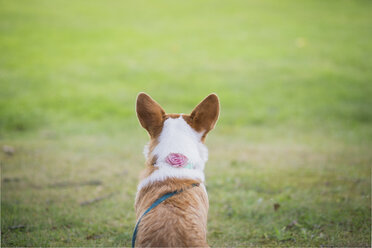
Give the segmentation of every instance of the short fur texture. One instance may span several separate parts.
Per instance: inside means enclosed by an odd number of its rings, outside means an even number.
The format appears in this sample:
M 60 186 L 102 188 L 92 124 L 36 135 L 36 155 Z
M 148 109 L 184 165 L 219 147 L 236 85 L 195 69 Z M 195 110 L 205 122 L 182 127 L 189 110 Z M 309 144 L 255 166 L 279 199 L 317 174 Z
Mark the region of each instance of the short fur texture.
M 207 228 L 208 198 L 204 183 L 204 167 L 208 157 L 208 151 L 204 144 L 206 135 L 214 126 L 219 116 L 219 104 L 218 97 L 214 94 L 209 95 L 194 109 L 190 115 L 180 114 L 166 114 L 159 104 L 145 93 L 140 93 L 137 98 L 136 110 L 140 123 L 148 132 L 150 136 L 150 143 L 145 147 L 144 154 L 147 159 L 146 168 L 141 177 L 136 197 L 135 206 L 137 220 L 154 201 L 166 193 L 183 189 L 182 193 L 173 196 L 162 203 L 145 215 L 139 225 L 136 242 L 136 246 L 141 247 L 204 247 L 208 246 L 206 239 Z M 173 168 L 166 163 L 165 159 L 169 153 L 180 153 L 188 157 L 189 161 L 194 167 L 193 169 L 181 168 Z M 189 187 L 194 183 L 198 183 L 199 187 Z

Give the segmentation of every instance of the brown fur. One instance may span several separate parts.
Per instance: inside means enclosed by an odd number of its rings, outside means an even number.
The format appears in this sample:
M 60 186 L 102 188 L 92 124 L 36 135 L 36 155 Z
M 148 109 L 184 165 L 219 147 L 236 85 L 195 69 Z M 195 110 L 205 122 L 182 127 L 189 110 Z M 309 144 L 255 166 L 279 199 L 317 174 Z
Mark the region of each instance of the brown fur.
M 209 205 L 207 195 L 202 185 L 195 187 L 190 186 L 194 183 L 201 183 L 201 182 L 189 179 L 174 179 L 176 178 L 154 183 L 143 188 L 137 193 L 135 205 L 137 220 L 156 199 L 169 192 L 183 189 L 183 192 L 173 196 L 156 207 L 144 216 L 138 228 L 136 246 L 143 247 L 204 247 L 208 246 L 206 239 L 207 227 L 207 216 Z M 180 114 L 166 114 L 158 103 L 145 93 L 140 93 L 137 98 L 137 115 L 141 124 L 148 132 L 150 136 L 150 140 L 149 149 L 150 153 L 155 148 L 158 143 L 158 138 L 162 130 L 164 121 L 169 118 L 178 118 Z M 206 135 L 214 126 L 218 118 L 219 112 L 219 105 L 218 98 L 215 94 L 211 94 L 206 98 L 194 109 L 190 115 L 182 115 L 185 121 L 195 130 L 199 132 L 204 131 L 202 142 L 204 142 Z M 146 168 L 141 176 L 141 180 L 149 176 L 157 169 L 154 165 L 156 162 L 157 157 L 149 157 L 146 163 Z
M 169 198 L 145 215 L 141 221 L 138 230 L 136 242 L 136 246 L 143 247 L 207 247 L 206 236 L 206 230 L 208 207 L 208 198 L 202 186 L 191 187 L 192 183 L 201 183 L 195 180 L 179 179 L 168 179 L 162 182 L 158 182 L 142 189 L 138 194 L 136 198 L 135 208 L 137 217 L 141 216 L 146 209 L 157 199 L 166 193 L 184 189 L 184 191 Z
M 151 139 L 150 144 L 156 142 L 158 137 L 161 133 L 164 121 L 169 118 L 178 118 L 181 114 L 166 114 L 162 107 L 154 100 L 148 95 L 144 93 L 140 93 L 137 98 L 137 102 L 136 107 L 137 115 L 141 125 L 147 130 L 149 134 Z M 220 110 L 218 98 L 216 94 L 210 94 L 201 102 L 197 105 L 190 115 L 184 114 L 182 116 L 187 123 L 195 130 L 198 132 L 204 132 L 202 139 L 203 143 L 205 140 L 205 138 L 208 132 L 213 129 L 218 119 Z M 154 148 L 157 144 L 153 144 Z
M 149 96 L 144 93 L 140 93 L 137 98 L 136 110 L 138 118 L 143 128 L 147 130 L 149 134 L 153 139 L 160 135 L 163 125 L 165 114 L 165 112 L 159 104 Z

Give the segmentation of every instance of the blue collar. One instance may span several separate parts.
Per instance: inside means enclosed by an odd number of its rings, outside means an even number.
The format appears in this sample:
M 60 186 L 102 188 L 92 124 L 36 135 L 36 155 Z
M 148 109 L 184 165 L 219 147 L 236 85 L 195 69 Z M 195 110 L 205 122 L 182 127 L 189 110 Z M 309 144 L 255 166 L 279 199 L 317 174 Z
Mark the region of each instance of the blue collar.
M 165 194 L 156 200 L 141 216 L 138 220 L 136 224 L 132 238 L 132 248 L 134 248 L 139 224 L 142 218 L 151 210 L 167 199 L 171 197 L 184 191 L 183 189 L 179 190 L 178 190 L 171 192 Z M 191 187 L 199 186 L 199 183 L 195 183 L 191 185 L 193 186 Z

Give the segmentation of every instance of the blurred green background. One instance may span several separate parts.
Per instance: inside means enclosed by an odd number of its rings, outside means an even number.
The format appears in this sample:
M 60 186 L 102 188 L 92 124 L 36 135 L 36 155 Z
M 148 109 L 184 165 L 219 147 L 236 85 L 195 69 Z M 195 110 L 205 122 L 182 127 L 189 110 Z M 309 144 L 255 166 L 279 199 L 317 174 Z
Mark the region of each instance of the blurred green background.
M 221 115 L 216 128 L 206 140 L 211 155 L 205 170 L 210 202 L 208 242 L 212 246 L 317 246 L 321 245 L 350 246 L 370 246 L 371 238 L 372 84 L 372 34 L 372 1 L 277 1 L 273 0 L 227 1 L 124 1 L 0 0 L 0 96 L 1 192 L 1 246 L 129 246 L 135 219 L 133 204 L 139 174 L 144 165 L 142 148 L 149 138 L 138 122 L 133 108 L 137 92 L 147 92 L 163 106 L 167 112 L 187 113 L 210 92 L 218 93 L 221 103 Z

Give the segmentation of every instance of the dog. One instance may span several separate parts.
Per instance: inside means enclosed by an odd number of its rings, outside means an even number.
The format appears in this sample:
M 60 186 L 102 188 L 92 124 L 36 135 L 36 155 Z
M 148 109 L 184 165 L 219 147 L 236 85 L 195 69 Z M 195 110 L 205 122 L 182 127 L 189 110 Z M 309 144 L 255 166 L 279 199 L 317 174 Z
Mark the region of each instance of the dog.
M 207 219 L 209 204 L 207 192 L 205 186 L 204 168 L 208 157 L 208 150 L 204 144 L 206 136 L 214 127 L 219 117 L 219 100 L 216 94 L 211 94 L 198 104 L 190 114 L 166 114 L 162 107 L 146 93 L 141 93 L 137 96 L 136 105 L 137 116 L 142 127 L 147 130 L 150 137 L 149 143 L 145 146 L 144 153 L 146 160 L 146 167 L 140 177 L 135 202 L 135 209 L 137 221 L 132 240 L 132 246 L 145 247 L 208 247 L 207 238 Z

